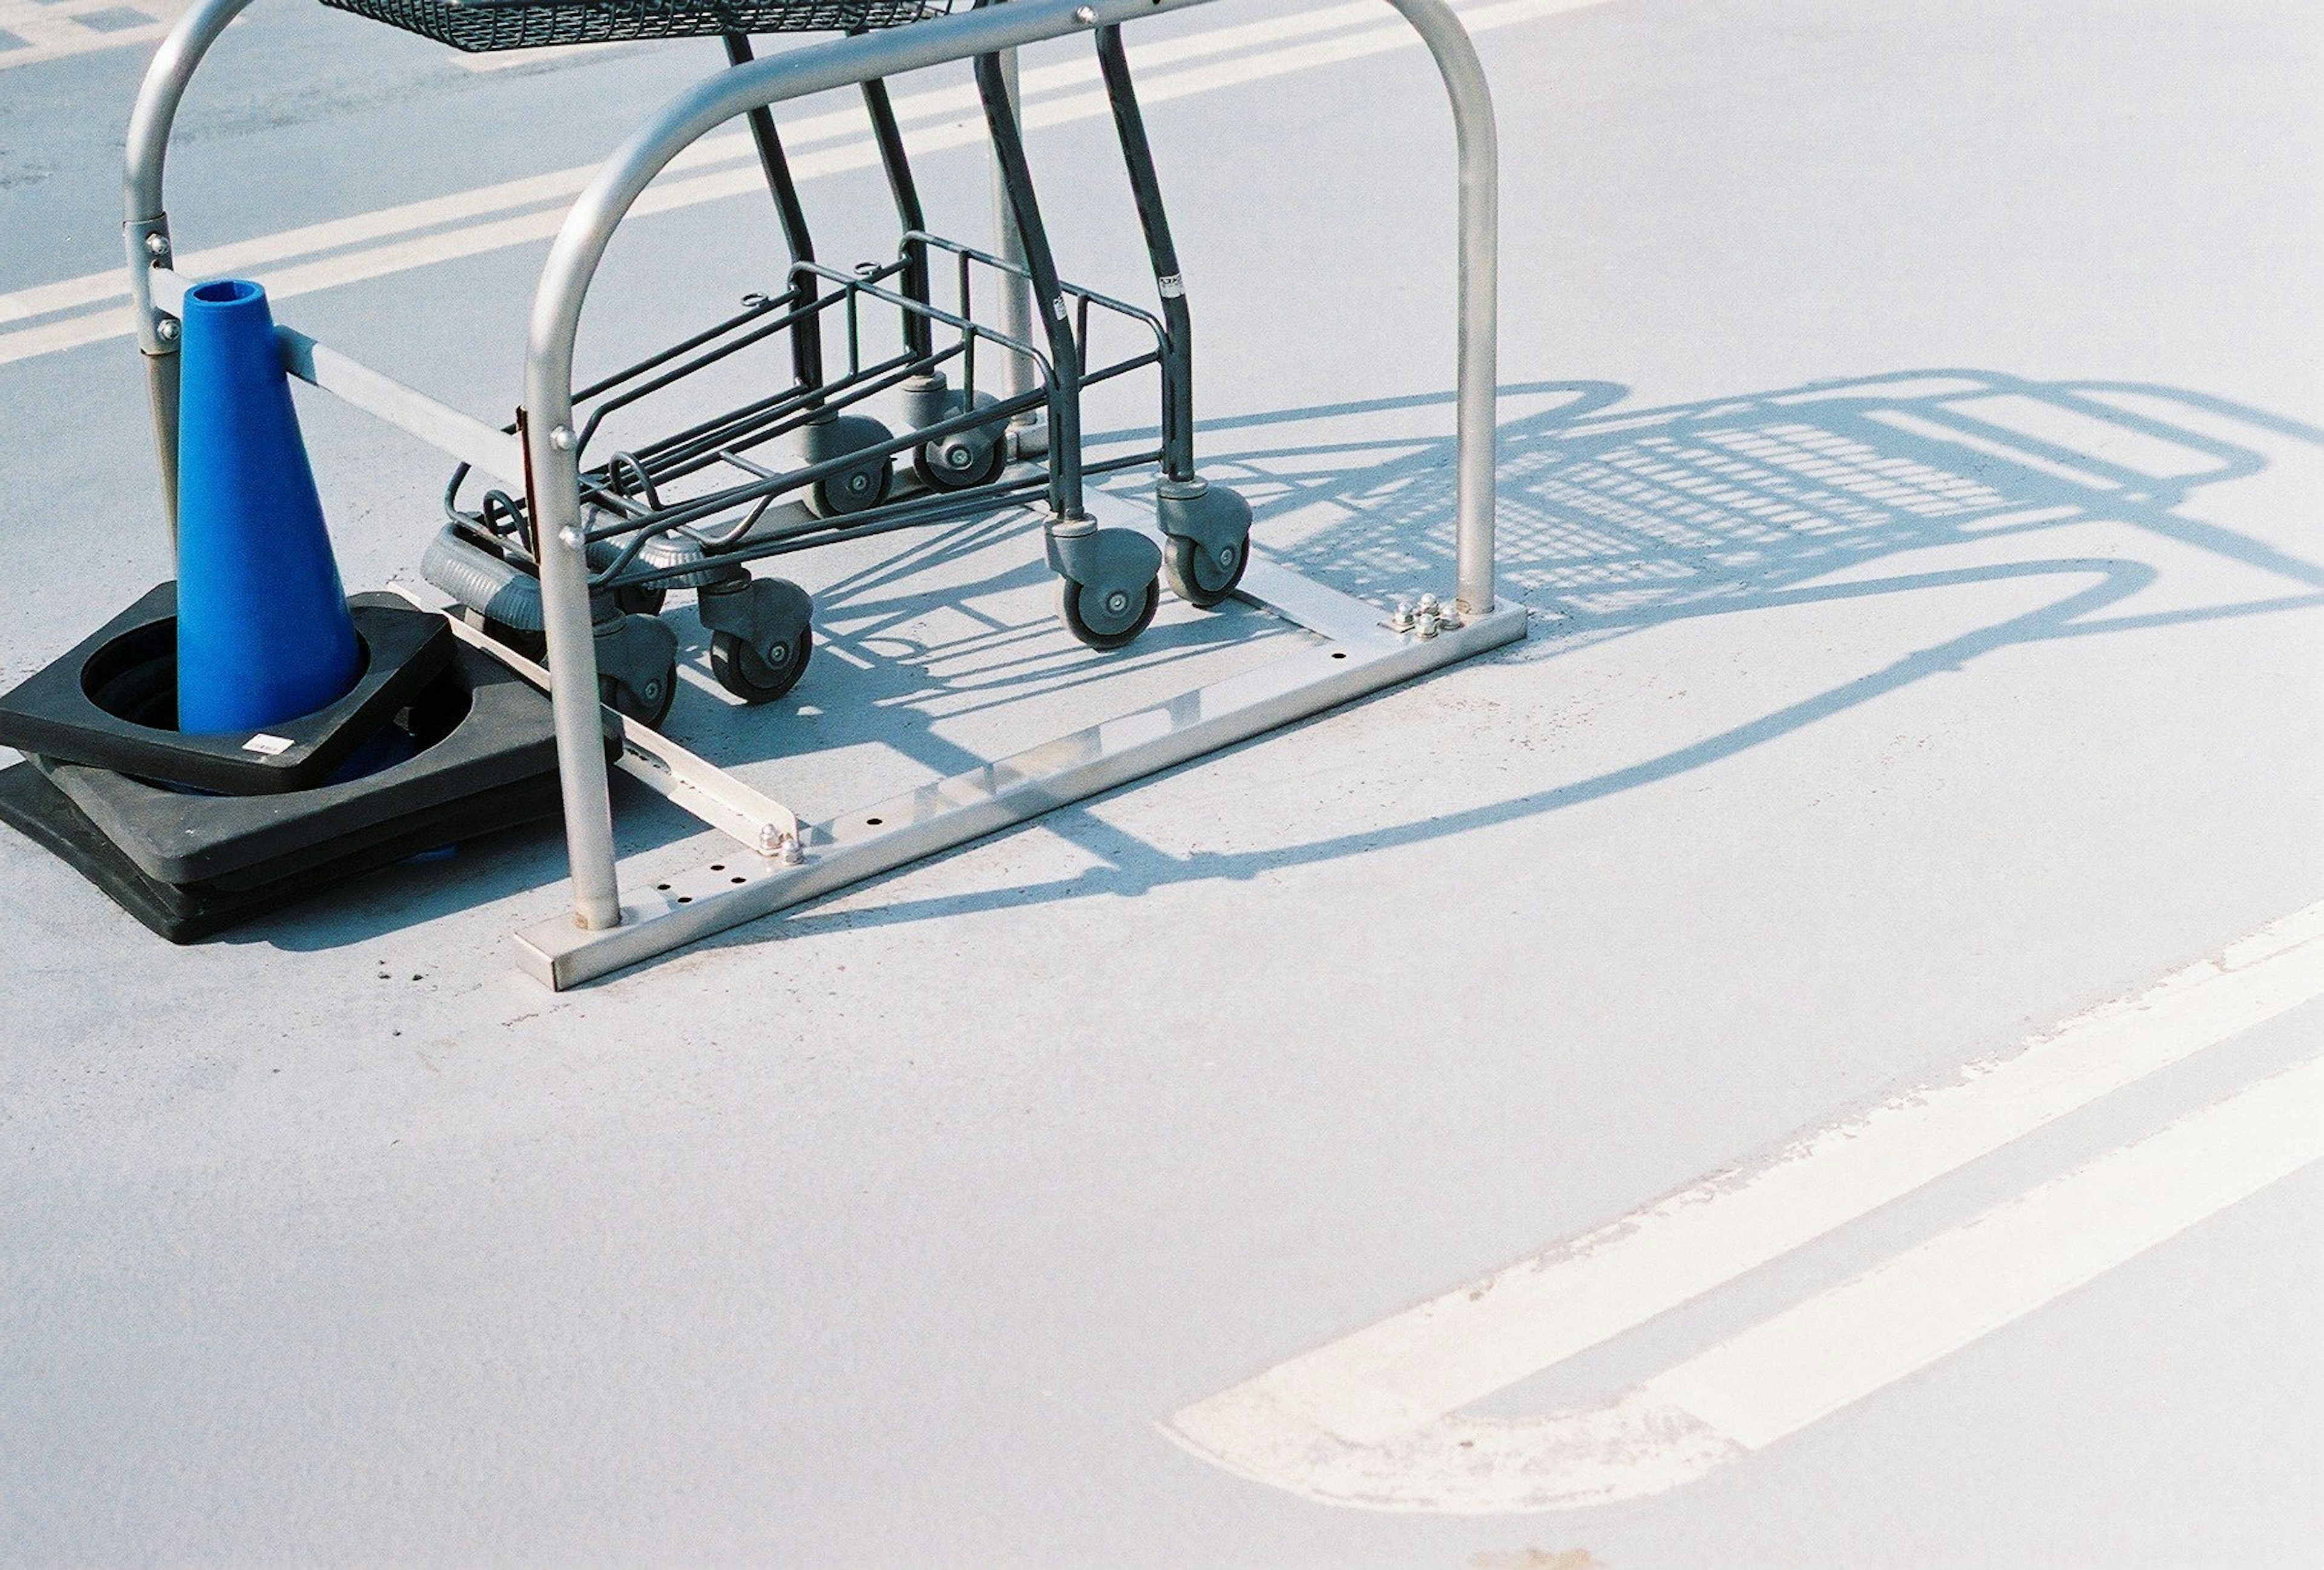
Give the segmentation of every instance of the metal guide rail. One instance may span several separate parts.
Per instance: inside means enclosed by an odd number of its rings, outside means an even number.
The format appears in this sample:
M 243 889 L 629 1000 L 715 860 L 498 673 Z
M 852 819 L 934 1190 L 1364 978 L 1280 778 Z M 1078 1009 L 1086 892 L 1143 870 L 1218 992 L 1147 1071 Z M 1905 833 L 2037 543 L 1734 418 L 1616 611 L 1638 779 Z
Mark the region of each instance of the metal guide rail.
M 849 35 L 756 60 L 724 9 L 643 0 L 346 0 L 431 36 L 484 11 L 662 14 L 655 26 L 725 37 L 731 66 L 669 103 L 609 158 L 571 208 L 547 259 L 529 324 L 524 402 L 513 429 L 496 430 L 288 328 L 277 329 L 287 370 L 452 455 L 446 538 L 523 575 L 540 632 L 528 642 L 476 614 L 475 596 L 405 592 L 484 625 L 456 627 L 552 696 L 574 907 L 517 934 L 519 962 L 549 986 L 568 987 L 1526 635 L 1523 609 L 1496 605 L 1493 585 L 1497 152 L 1489 96 L 1471 43 L 1443 0 L 1390 0 L 1431 49 L 1452 104 L 1459 162 L 1456 578 L 1450 599 L 1394 618 L 1243 549 L 1222 584 L 1182 553 L 1200 529 L 1206 484 L 1194 472 L 1185 301 L 1121 52 L 1120 24 L 1209 0 L 1015 0 L 955 12 L 868 1 L 856 19 L 794 23 L 847 29 Z M 1167 568 L 1174 586 L 1198 606 L 1237 598 L 1307 631 L 1313 640 L 1275 662 L 814 826 L 659 734 L 659 712 L 605 685 L 606 628 L 647 622 L 669 586 L 696 587 L 709 624 L 712 596 L 737 586 L 769 591 L 742 563 L 864 532 L 936 523 L 1016 505 L 1040 514 L 1069 629 L 1096 648 L 1106 627 L 1085 579 Z M 783 289 L 644 361 L 576 390 L 573 350 L 590 283 L 613 233 L 651 180 L 694 142 L 736 117 L 752 124 L 794 255 Z M 1093 33 L 1157 276 L 1160 315 L 1061 282 L 1048 255 L 1006 80 L 1010 51 L 1076 32 Z M 124 229 L 168 504 L 174 512 L 176 308 L 186 282 L 173 272 L 161 171 L 177 106 L 205 51 L 250 0 L 196 0 L 158 51 L 130 121 Z M 895 260 L 845 272 L 816 261 L 792 209 L 770 106 L 847 86 L 862 90 L 888 159 L 901 233 Z M 889 75 L 973 60 L 1003 194 L 1025 261 L 945 240 L 922 226 L 880 84 Z M 1078 398 L 1084 385 L 1152 367 L 1161 381 L 1160 446 L 1101 466 L 1157 466 L 1153 522 L 1100 529 L 1083 506 Z M 624 891 L 613 846 L 604 709 L 623 736 L 619 766 L 737 843 L 698 873 Z M 792 386 L 611 454 L 595 455 L 607 421 L 696 371 L 783 341 L 792 349 Z M 976 319 L 977 277 L 1029 282 L 1039 307 L 1035 332 Z M 933 389 L 900 432 L 845 411 L 876 393 Z M 1089 365 L 1092 333 L 1105 320 L 1137 328 L 1146 344 Z M 893 314 L 901 349 L 867 348 L 862 322 L 872 308 Z M 1022 451 L 1009 427 L 1036 410 L 1047 415 L 1046 450 Z M 827 377 L 820 363 L 825 329 L 845 332 L 845 369 Z M 998 398 L 979 389 L 979 347 L 1007 368 Z M 892 495 L 886 479 L 899 457 L 911 461 L 919 488 Z M 932 255 L 952 276 L 943 305 L 930 289 Z M 846 9 L 851 0 L 816 1 L 787 14 Z

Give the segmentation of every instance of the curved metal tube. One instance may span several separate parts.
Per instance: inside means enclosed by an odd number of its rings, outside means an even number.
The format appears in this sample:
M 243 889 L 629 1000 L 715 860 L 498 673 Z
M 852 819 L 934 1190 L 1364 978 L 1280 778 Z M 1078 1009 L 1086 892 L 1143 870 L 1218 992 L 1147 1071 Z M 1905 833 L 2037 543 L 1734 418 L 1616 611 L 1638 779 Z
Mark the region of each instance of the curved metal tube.
M 1443 0 L 1388 0 L 1421 35 L 1434 57 L 1450 97 L 1455 121 L 1459 185 L 1457 390 L 1456 436 L 1457 599 L 1463 614 L 1482 614 L 1496 608 L 1494 536 L 1497 480 L 1498 134 L 1489 86 L 1471 39 Z
M 174 323 L 165 328 L 152 306 L 149 269 L 171 259 L 171 244 L 163 199 L 163 168 L 174 120 L 187 88 L 203 57 L 225 29 L 254 0 L 198 0 L 175 23 L 158 48 L 143 79 L 126 130 L 124 150 L 124 238 L 137 343 L 145 361 L 165 513 L 174 547 L 177 503 L 178 363 Z
M 621 915 L 588 600 L 572 394 L 574 351 L 585 295 L 617 226 L 652 180 L 684 149 L 727 120 L 781 101 L 1194 5 L 1204 0 L 1015 0 L 892 31 L 844 38 L 730 69 L 676 99 L 618 148 L 575 204 L 549 255 L 530 316 L 525 382 L 527 466 L 533 484 L 551 678 L 576 923 L 591 930 L 618 926 Z M 1428 45 L 1444 80 L 1454 113 L 1460 175 L 1457 518 L 1458 599 L 1465 614 L 1480 614 L 1493 608 L 1498 205 L 1498 144 L 1489 88 L 1471 39 L 1443 0 L 1389 0 Z
M 684 149 L 725 121 L 780 101 L 1204 3 L 1201 0 L 1016 0 L 905 28 L 832 41 L 728 70 L 677 99 L 625 141 L 576 201 L 553 246 L 532 306 L 528 339 L 524 452 L 540 530 L 540 569 L 576 919 L 586 928 L 611 928 L 621 921 L 588 597 L 573 415 L 573 357 L 583 300 L 616 227 L 649 183 Z M 1430 47 L 1452 101 L 1460 167 L 1457 527 L 1459 601 L 1471 614 L 1493 608 L 1498 150 L 1489 93 L 1472 43 L 1443 0 L 1389 0 Z M 175 519 L 176 345 L 153 310 L 146 272 L 171 254 L 161 184 L 171 128 L 189 82 L 209 46 L 252 0 L 197 0 L 163 41 L 148 69 L 128 125 L 124 170 L 125 234 L 140 348 L 146 355 L 166 500 Z

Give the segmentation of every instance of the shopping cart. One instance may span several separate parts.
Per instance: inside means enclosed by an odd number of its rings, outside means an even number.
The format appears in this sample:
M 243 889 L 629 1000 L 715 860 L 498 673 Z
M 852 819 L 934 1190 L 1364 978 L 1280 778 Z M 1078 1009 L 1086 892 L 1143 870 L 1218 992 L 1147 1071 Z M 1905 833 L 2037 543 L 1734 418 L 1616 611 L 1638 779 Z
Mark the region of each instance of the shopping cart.
M 1446 0 L 1388 0 L 1428 46 L 1450 99 L 1459 158 L 1457 580 L 1395 614 L 1252 555 L 1243 500 L 1195 472 L 1189 312 L 1118 29 L 1206 0 L 1018 0 L 959 7 L 886 0 L 332 0 L 466 48 L 696 35 L 724 39 L 730 62 L 664 106 L 605 161 L 573 204 L 549 249 L 526 324 L 523 405 L 513 426 L 496 429 L 281 324 L 276 333 L 290 374 L 433 445 L 461 463 L 413 598 L 465 614 L 456 632 L 551 695 L 573 909 L 516 935 L 521 965 L 554 987 L 603 974 L 1526 635 L 1525 610 L 1496 603 L 1493 575 L 1497 146 L 1488 88 L 1475 51 Z M 669 704 L 676 641 L 657 614 L 670 589 L 694 591 L 723 683 L 761 702 L 788 688 L 812 646 L 806 595 L 747 569 L 757 559 L 1021 504 L 1039 510 L 1066 626 L 1101 649 L 1133 640 L 1153 616 L 1163 576 L 1197 606 L 1235 598 L 1301 633 L 1289 654 L 816 824 L 687 751 L 650 723 Z M 581 314 L 609 244 L 654 179 L 713 131 L 739 119 L 750 127 L 793 254 L 779 289 L 608 378 L 584 386 L 574 367 Z M 1092 34 L 1157 285 L 1155 312 L 1058 282 L 1003 64 L 1019 46 Z M 252 0 L 192 0 L 149 67 L 126 135 L 124 234 L 139 349 L 145 358 L 167 507 L 175 512 L 178 304 L 189 282 L 176 271 L 161 177 L 177 107 L 204 56 Z M 775 106 L 839 88 L 862 89 L 893 193 L 900 236 L 894 255 L 852 271 L 816 258 L 770 115 Z M 1002 196 L 1023 255 L 960 245 L 927 230 L 881 80 L 972 60 Z M 608 766 L 687 809 L 733 843 L 701 867 L 621 886 Z M 1085 461 L 1079 419 L 1084 388 L 1153 367 L 1161 393 L 1159 438 L 1150 450 Z M 683 410 L 703 371 L 777 363 L 744 403 L 650 424 L 658 402 Z M 1087 473 L 1151 462 L 1157 471 L 1150 504 L 1110 486 L 1103 525 L 1083 504 Z M 749 35 L 811 27 L 842 34 L 752 60 Z M 1016 290 L 1030 290 L 1038 329 L 984 319 Z M 1101 356 L 1089 352 L 1101 328 L 1133 340 Z M 883 394 L 894 424 L 866 411 Z
M 974 72 L 1022 262 L 931 233 L 884 80 L 859 84 L 901 236 L 892 256 L 841 270 L 820 260 L 777 125 L 763 106 L 745 116 L 791 259 L 779 288 L 746 297 L 738 312 L 577 391 L 576 434 L 602 694 L 608 705 L 652 726 L 662 723 L 675 694 L 676 635 L 655 621 L 670 589 L 693 590 L 716 681 L 748 704 L 778 700 L 801 678 L 813 650 L 810 596 L 788 579 L 753 577 L 749 562 L 900 529 L 942 526 L 1027 501 L 1043 505 L 1063 623 L 1079 642 L 1103 651 L 1127 646 L 1150 623 L 1159 603 L 1158 568 L 1190 603 L 1209 609 L 1231 596 L 1248 559 L 1249 507 L 1230 488 L 1206 484 L 1194 468 L 1190 320 L 1157 179 L 1118 26 L 1097 31 L 1098 58 L 1158 288 L 1159 314 L 1059 280 L 1000 59 L 981 57 Z M 830 31 L 856 34 L 945 15 L 953 0 L 327 0 L 324 3 L 471 51 L 715 35 L 734 67 L 754 58 L 749 34 Z M 524 496 L 479 481 L 464 464 L 447 487 L 447 522 L 422 561 L 427 578 L 462 603 L 475 626 L 537 658 L 545 630 L 531 512 Z M 1092 464 L 1081 450 L 1083 391 L 1151 367 L 1158 373 L 1159 445 Z M 1097 526 L 1082 504 L 1086 474 L 1156 465 L 1162 550 L 1140 533 Z M 689 381 L 715 366 L 744 378 L 755 395 L 708 417 L 653 428 L 655 411 L 684 401 Z M 1039 343 L 1005 332 L 988 308 L 1019 279 L 1043 305 Z M 1038 411 L 1047 440 L 1011 443 L 1012 420 Z M 987 391 L 996 358 L 1019 365 L 1014 395 Z M 613 448 L 607 420 L 654 429 L 651 439 Z M 871 337 L 869 316 L 893 313 L 893 347 Z M 1121 351 L 1094 355 L 1101 319 Z M 900 412 L 894 428 L 872 413 L 875 399 Z M 950 275 L 939 305 L 931 273 Z

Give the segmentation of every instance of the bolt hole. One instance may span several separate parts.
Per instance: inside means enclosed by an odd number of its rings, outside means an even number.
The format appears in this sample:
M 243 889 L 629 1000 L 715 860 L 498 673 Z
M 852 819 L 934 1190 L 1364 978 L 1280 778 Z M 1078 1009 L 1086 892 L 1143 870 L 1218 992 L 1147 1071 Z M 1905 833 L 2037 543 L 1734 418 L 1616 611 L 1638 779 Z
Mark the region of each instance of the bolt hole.
M 671 886 L 669 882 L 662 882 L 656 885 L 658 891 L 667 891 L 670 890 Z
M 882 824 L 883 820 L 881 817 L 870 817 L 865 820 L 868 826 L 879 826 Z
M 1336 660 L 1344 660 L 1348 658 L 1346 651 L 1334 651 L 1331 657 Z
M 743 884 L 747 880 L 742 876 L 734 876 L 730 878 L 730 883 L 737 885 Z
M 714 872 L 724 872 L 725 868 L 724 864 L 713 864 L 710 870 Z
M 677 902 L 682 905 L 692 902 L 692 896 L 680 896 Z

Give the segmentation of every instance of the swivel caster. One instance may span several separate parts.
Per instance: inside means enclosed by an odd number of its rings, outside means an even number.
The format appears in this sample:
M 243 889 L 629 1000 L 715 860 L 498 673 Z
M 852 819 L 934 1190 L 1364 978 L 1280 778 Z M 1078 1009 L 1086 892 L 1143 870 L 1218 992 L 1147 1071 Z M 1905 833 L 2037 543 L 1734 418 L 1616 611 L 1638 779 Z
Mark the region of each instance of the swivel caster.
M 814 484 L 807 497 L 807 506 L 816 516 L 829 518 L 869 510 L 886 501 L 893 483 L 893 457 L 881 454 L 830 475 Z M 887 427 L 877 420 L 862 416 L 841 415 L 801 428 L 802 454 L 809 464 L 824 462 L 860 449 L 879 447 L 893 439 Z
M 1163 570 L 1174 592 L 1195 608 L 1212 609 L 1230 599 L 1244 576 L 1249 558 L 1248 540 L 1214 548 L 1182 536 L 1167 537 Z
M 1082 585 L 1070 578 L 1058 579 L 1059 612 L 1066 629 L 1083 644 L 1100 651 L 1118 650 L 1130 644 L 1151 623 L 1158 609 L 1159 582 L 1151 578 L 1141 587 Z
M 601 702 L 626 718 L 657 729 L 670 712 L 677 690 L 675 633 L 657 617 L 640 614 L 621 614 L 596 625 L 594 637 Z
M 812 651 L 812 632 L 803 627 L 791 643 L 774 645 L 771 660 L 738 635 L 723 632 L 713 634 L 709 657 L 713 675 L 725 690 L 752 706 L 773 702 L 791 690 L 807 669 Z
M 710 650 L 711 671 L 724 688 L 747 704 L 761 705 L 780 698 L 793 688 L 807 668 L 812 654 L 811 599 L 802 588 L 786 579 L 743 579 L 702 590 L 697 598 L 697 612 L 713 634 Z
M 1006 422 L 999 421 L 988 426 L 972 427 L 922 444 L 914 453 L 912 468 L 923 485 L 938 491 L 964 491 L 990 484 L 1000 477 L 1008 462 Z M 939 412 L 919 422 L 927 425 L 967 411 L 971 406 L 961 392 L 946 392 Z M 976 393 L 973 406 L 982 407 L 995 402 L 988 393 Z
M 1251 512 L 1248 503 L 1232 489 L 1195 477 L 1184 480 L 1163 478 L 1157 485 L 1157 517 L 1167 540 L 1163 568 L 1175 592 L 1196 608 L 1212 609 L 1230 599 L 1248 568 Z
M 671 710 L 677 689 L 675 663 L 669 670 L 636 679 L 636 686 L 630 679 L 603 675 L 599 677 L 600 702 L 629 719 L 641 724 L 650 729 L 658 729 Z
M 1086 519 L 1070 520 L 1067 527 L 1079 526 L 1079 532 L 1062 532 L 1053 527 L 1046 540 L 1049 565 L 1059 577 L 1059 614 L 1067 630 L 1081 642 L 1096 650 L 1118 650 L 1133 641 L 1150 624 L 1158 608 L 1160 552 L 1149 538 L 1131 529 L 1092 527 Z

